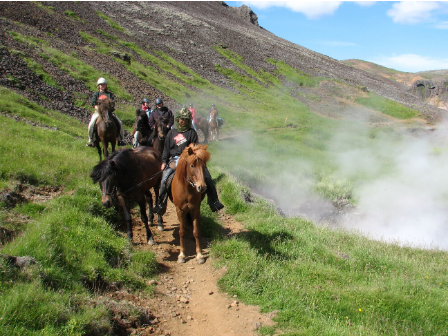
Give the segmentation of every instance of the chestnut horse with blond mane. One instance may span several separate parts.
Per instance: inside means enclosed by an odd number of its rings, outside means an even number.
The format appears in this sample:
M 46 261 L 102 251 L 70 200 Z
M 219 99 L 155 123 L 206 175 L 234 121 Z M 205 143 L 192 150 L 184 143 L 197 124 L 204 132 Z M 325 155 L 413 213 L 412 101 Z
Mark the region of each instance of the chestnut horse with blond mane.
M 184 239 L 187 222 L 191 219 L 193 226 L 193 233 L 196 243 L 196 259 L 198 264 L 203 264 L 205 261 L 200 244 L 200 205 L 205 196 L 205 192 L 207 188 L 204 176 L 204 168 L 211 155 L 207 150 L 207 145 L 191 144 L 184 149 L 179 159 L 174 177 L 171 184 L 171 199 L 175 206 L 180 224 L 179 234 L 180 236 L 180 252 L 178 258 L 179 263 L 185 263 L 185 250 Z

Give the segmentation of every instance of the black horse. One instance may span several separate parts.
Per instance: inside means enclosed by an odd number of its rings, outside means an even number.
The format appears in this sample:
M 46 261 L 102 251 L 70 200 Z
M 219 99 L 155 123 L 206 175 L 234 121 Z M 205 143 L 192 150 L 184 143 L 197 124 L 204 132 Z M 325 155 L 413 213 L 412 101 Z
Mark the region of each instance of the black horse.
M 97 164 L 93 169 L 90 175 L 94 183 L 99 182 L 102 193 L 102 203 L 107 209 L 113 205 L 113 198 L 117 196 L 125 215 L 125 221 L 127 225 L 127 236 L 132 242 L 132 224 L 130 210 L 135 201 L 137 202 L 140 208 L 141 219 L 145 225 L 149 245 L 155 244 L 153 237 L 148 225 L 148 217 L 146 213 L 146 202 L 150 205 L 149 220 L 151 224 L 154 218 L 151 210 L 153 202 L 150 189 L 153 188 L 157 200 L 159 195 L 159 191 L 161 178 L 161 157 L 157 151 L 150 147 L 143 146 L 132 149 L 124 149 L 113 153 L 106 159 Z
M 134 126 L 134 136 L 136 137 L 136 142 L 134 143 L 134 147 L 143 146 L 149 146 L 150 136 L 152 132 L 150 127 L 149 124 L 149 118 L 146 112 L 143 112 L 139 110 L 141 109 L 137 109 L 136 114 L 136 118 Z

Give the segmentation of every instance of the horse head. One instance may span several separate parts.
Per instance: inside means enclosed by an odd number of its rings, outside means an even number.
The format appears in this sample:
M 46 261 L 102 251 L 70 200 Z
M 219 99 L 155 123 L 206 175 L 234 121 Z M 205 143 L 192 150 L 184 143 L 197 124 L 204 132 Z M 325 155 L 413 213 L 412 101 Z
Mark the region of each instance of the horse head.
M 107 123 L 111 122 L 111 116 L 113 105 L 111 100 L 105 96 L 99 96 L 105 98 L 98 99 L 97 103 L 98 107 L 98 112 L 103 121 Z
M 101 188 L 102 196 L 102 203 L 106 208 L 110 208 L 113 204 L 113 200 L 118 190 L 118 168 L 115 162 L 111 158 L 118 152 L 114 152 L 109 159 L 106 159 L 97 164 L 93 169 L 90 175 L 93 183 L 99 183 Z
M 142 131 L 145 129 L 149 129 L 149 119 L 147 114 L 145 113 L 147 112 L 141 112 L 137 117 L 136 127 L 136 131 L 144 132 Z
M 186 181 L 199 193 L 204 193 L 207 189 L 204 176 L 204 168 L 206 164 L 210 157 L 210 154 L 207 150 L 207 145 L 190 144 L 189 146 L 185 148 L 180 157 L 175 174 L 179 174 L 179 178 Z
M 169 129 L 168 125 L 169 119 L 165 117 L 159 117 L 156 121 L 155 127 L 157 131 L 157 133 L 159 140 L 164 141 Z

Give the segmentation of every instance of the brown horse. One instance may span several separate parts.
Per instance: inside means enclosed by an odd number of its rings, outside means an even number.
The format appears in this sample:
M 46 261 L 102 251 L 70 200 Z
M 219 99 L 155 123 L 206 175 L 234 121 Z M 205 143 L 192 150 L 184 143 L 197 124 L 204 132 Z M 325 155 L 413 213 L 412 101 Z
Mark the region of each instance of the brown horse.
M 191 220 L 193 224 L 193 233 L 196 243 L 196 258 L 198 264 L 203 264 L 205 261 L 200 244 L 200 221 L 200 205 L 205 196 L 206 186 L 204 175 L 204 168 L 211 155 L 207 150 L 207 145 L 191 144 L 185 148 L 180 157 L 171 185 L 171 199 L 175 206 L 180 224 L 179 234 L 180 236 L 180 252 L 178 258 L 179 263 L 185 263 L 185 251 L 184 240 L 187 221 Z
M 164 147 L 166 136 L 167 134 L 170 129 L 168 126 L 169 119 L 164 117 L 159 117 L 159 118 L 155 120 L 155 124 L 152 137 L 153 139 L 153 147 L 158 150 L 158 151 L 162 156 Z
M 134 147 L 137 147 L 141 145 L 144 146 L 148 146 L 148 142 L 151 134 L 151 130 L 149 124 L 149 118 L 146 112 L 141 112 L 140 109 L 137 109 L 136 114 L 136 118 L 134 126 L 134 132 L 133 132 L 136 142 L 134 142 Z M 137 134 L 137 136 L 134 135 Z
M 112 113 L 112 102 L 107 98 L 97 101 L 99 117 L 96 121 L 96 128 L 98 137 L 95 139 L 94 144 L 98 151 L 100 162 L 102 159 L 102 153 L 100 145 L 101 141 L 103 149 L 103 154 L 105 159 L 109 156 L 108 147 L 110 142 L 112 149 L 114 153 L 117 140 L 118 132 L 117 126 L 114 120 Z
M 150 203 L 150 209 L 152 206 L 152 197 L 150 189 L 153 188 L 157 200 L 159 192 L 161 176 L 161 157 L 157 151 L 150 147 L 143 146 L 133 149 L 125 149 L 112 153 L 110 157 L 97 164 L 93 169 L 90 175 L 94 183 L 99 182 L 102 193 L 102 203 L 107 209 L 113 205 L 113 199 L 116 195 L 123 209 L 127 226 L 127 236 L 132 242 L 132 224 L 130 210 L 135 201 L 137 202 L 140 208 L 141 219 L 145 225 L 147 236 L 147 243 L 151 245 L 155 243 L 151 232 L 148 225 L 148 217 L 146 213 L 146 203 Z M 153 215 L 150 211 L 150 216 L 149 220 L 152 224 Z
M 209 126 L 209 139 L 210 141 L 214 141 L 219 139 L 219 132 L 218 115 L 218 111 L 214 108 L 213 108 L 210 113 Z
M 209 132 L 209 126 L 207 121 L 206 118 L 203 118 L 199 116 L 197 116 L 196 119 L 195 124 L 198 135 L 200 142 L 205 143 L 207 143 Z M 203 139 L 202 141 L 201 136 L 200 131 L 202 134 Z

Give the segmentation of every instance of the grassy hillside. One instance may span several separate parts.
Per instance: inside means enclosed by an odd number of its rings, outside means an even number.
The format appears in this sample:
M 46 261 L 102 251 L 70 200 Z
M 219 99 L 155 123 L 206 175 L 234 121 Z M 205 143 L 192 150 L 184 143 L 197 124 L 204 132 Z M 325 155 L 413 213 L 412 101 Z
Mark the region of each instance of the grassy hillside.
M 302 218 L 288 218 L 280 215 L 272 204 L 256 196 L 254 191 L 268 191 L 285 203 L 316 195 L 328 202 L 361 203 L 358 186 L 381 177 L 395 177 L 395 158 L 412 139 L 406 129 L 424 125 L 418 111 L 331 78 L 314 77 L 272 57 L 265 60 L 274 70 L 270 72 L 247 66 L 242 56 L 217 44 L 212 50 L 223 62 L 213 65 L 216 73 L 225 76 L 231 87 L 217 86 L 172 56 L 126 37 L 126 30 L 111 18 L 99 11 L 96 15 L 115 31 L 78 31 L 79 37 L 88 45 L 73 47 L 65 41 L 23 23 L 8 21 L 8 29 L 3 41 L 9 54 L 24 62 L 26 70 L 42 87 L 64 91 L 77 107 L 88 109 L 96 77 L 106 76 L 118 98 L 117 113 L 130 131 L 135 108 L 143 92 L 135 93 L 135 85 L 154 88 L 172 100 L 173 108 L 194 101 L 198 113 L 204 116 L 211 103 L 215 103 L 225 124 L 222 130 L 224 139 L 208 146 L 213 155 L 210 166 L 227 213 L 234 215 L 249 231 L 226 240 L 213 229 L 207 235 L 217 237 L 211 249 L 217 267 L 226 266 L 228 272 L 221 281 L 222 288 L 248 303 L 260 305 L 264 311 L 277 311 L 275 327 L 261 328 L 260 334 L 315 335 L 446 334 L 448 317 L 445 297 L 448 278 L 444 270 L 448 260 L 447 252 L 404 247 L 368 239 L 357 233 L 316 225 Z M 97 152 L 85 147 L 87 127 L 73 116 L 42 106 L 51 100 L 46 91 L 35 91 L 22 77 L 3 74 L 11 87 L 0 86 L 0 121 L 2 128 L 0 171 L 0 214 L 2 231 L 15 239 L 2 239 L 1 254 L 34 257 L 38 263 L 23 270 L 16 269 L 0 257 L 1 306 L 0 333 L 7 335 L 101 335 L 117 332 L 117 325 L 112 322 L 115 310 L 100 294 L 117 286 L 132 293 L 151 294 L 145 280 L 157 275 L 154 255 L 132 246 L 121 234 L 116 234 L 120 216 L 115 210 L 105 210 L 101 204 L 99 188 L 87 176 L 97 160 Z M 43 203 L 29 201 L 11 202 L 5 195 L 17 195 L 25 188 L 40 188 L 49 186 L 63 190 L 61 195 Z M 144 322 L 146 311 L 129 303 L 121 309 L 129 320 Z M 345 117 L 331 118 L 327 112 L 309 106 L 325 106 L 327 95 L 331 104 L 342 105 Z M 111 51 L 133 55 L 131 64 L 113 56 Z M 445 148 L 432 146 L 432 157 L 445 158 Z M 83 20 L 74 11 L 66 12 L 64 20 Z M 209 212 L 204 211 L 205 222 L 216 220 Z M 67 82 L 78 84 L 68 93 Z M 54 9 L 39 3 L 49 14 Z M 40 95 L 40 104 L 30 98 Z M 117 76 L 129 78 L 128 82 L 120 81 Z M 344 160 L 350 153 L 356 160 Z M 373 116 L 382 122 L 371 122 Z M 99 60 L 108 65 L 99 67 Z

